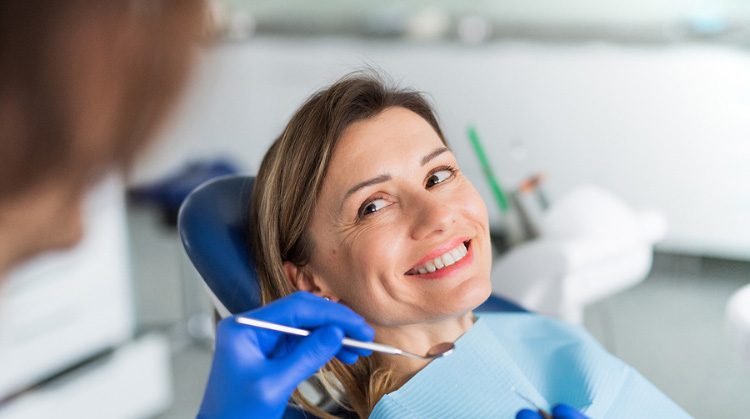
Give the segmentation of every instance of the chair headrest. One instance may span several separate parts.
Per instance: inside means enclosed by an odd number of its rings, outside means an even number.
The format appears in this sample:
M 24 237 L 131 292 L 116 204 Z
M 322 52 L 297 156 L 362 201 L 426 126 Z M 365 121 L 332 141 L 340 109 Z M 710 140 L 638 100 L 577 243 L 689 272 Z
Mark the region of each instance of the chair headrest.
M 249 227 L 248 218 L 254 178 L 249 176 L 226 176 L 206 182 L 190 193 L 181 206 L 178 218 L 178 228 L 181 240 L 189 258 L 212 292 L 229 311 L 234 314 L 254 309 L 261 305 L 261 299 L 252 251 L 251 242 L 248 237 Z

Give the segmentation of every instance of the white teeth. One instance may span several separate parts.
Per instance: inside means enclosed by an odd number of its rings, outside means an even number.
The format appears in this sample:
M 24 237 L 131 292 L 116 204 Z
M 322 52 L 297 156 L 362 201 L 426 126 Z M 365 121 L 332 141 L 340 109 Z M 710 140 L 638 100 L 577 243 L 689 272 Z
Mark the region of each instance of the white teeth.
M 412 272 L 416 272 L 420 274 L 431 273 L 448 266 L 452 265 L 462 259 L 469 252 L 463 242 L 462 244 L 438 257 L 420 267 L 413 269 Z

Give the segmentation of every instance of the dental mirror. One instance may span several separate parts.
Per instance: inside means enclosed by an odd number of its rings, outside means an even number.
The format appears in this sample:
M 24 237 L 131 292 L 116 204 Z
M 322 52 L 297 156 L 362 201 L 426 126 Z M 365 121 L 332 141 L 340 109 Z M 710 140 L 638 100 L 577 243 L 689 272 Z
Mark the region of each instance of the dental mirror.
M 421 359 L 426 360 L 435 359 L 450 355 L 456 346 L 451 342 L 445 342 L 439 343 L 431 347 L 425 355 L 415 354 L 392 346 L 371 342 L 364 342 L 348 338 L 344 338 L 341 343 L 346 346 L 360 348 L 393 355 L 400 355 L 415 359 Z M 237 317 L 236 321 L 241 324 L 276 331 L 299 336 L 308 336 L 310 331 L 282 325 L 274 323 L 246 317 Z
M 450 342 L 442 342 L 431 347 L 426 356 L 428 358 L 438 358 L 446 356 L 451 354 L 455 347 L 454 343 Z

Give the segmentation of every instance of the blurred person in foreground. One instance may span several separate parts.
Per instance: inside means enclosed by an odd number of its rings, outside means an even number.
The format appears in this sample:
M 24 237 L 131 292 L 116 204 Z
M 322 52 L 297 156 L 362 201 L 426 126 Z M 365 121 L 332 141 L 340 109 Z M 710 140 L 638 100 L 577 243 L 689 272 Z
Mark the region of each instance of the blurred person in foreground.
M 126 171 L 167 117 L 187 79 L 197 49 L 206 32 L 205 3 L 201 0 L 74 0 L 55 2 L 15 0 L 0 3 L 0 219 L 0 282 L 15 267 L 46 251 L 70 247 L 82 238 L 81 204 L 90 186 L 110 171 Z M 219 324 L 214 361 L 199 416 L 207 418 L 254 417 L 281 417 L 294 388 L 336 355 L 344 362 L 354 362 L 359 354 L 340 350 L 343 335 L 371 341 L 374 333 L 361 317 L 345 307 L 302 292 L 253 312 L 253 317 L 314 329 L 310 338 L 296 340 L 240 326 L 228 319 Z

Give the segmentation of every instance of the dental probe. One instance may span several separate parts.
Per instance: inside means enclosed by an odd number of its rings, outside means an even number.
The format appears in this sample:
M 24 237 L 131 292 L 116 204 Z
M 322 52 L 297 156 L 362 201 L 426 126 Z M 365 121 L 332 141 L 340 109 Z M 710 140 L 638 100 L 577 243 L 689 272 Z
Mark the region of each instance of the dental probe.
M 434 345 L 425 355 L 419 355 L 388 345 L 371 342 L 364 342 L 357 340 L 348 338 L 344 338 L 341 343 L 346 346 L 364 349 L 394 355 L 400 355 L 415 359 L 437 359 L 451 354 L 455 347 L 453 343 L 449 342 L 445 342 Z M 300 336 L 306 336 L 310 335 L 310 331 L 255 319 L 246 317 L 235 317 L 236 322 L 241 324 L 285 333 Z

